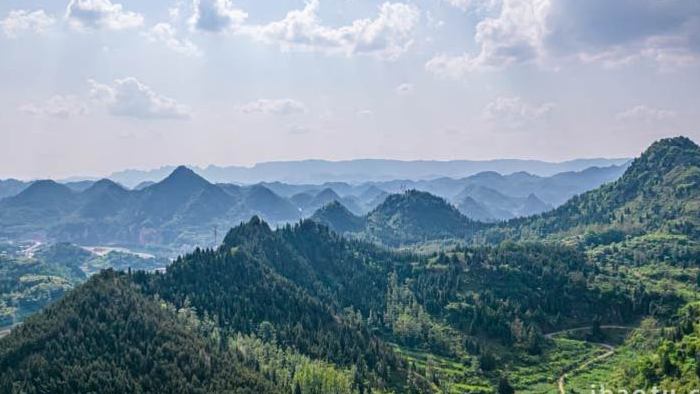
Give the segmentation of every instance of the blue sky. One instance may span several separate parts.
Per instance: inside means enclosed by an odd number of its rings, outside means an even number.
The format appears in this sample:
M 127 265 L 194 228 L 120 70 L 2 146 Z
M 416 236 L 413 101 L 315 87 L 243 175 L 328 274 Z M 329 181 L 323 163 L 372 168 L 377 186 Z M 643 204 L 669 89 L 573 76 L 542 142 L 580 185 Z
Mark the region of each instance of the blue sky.
M 700 2 L 693 0 L 427 0 L 383 2 L 359 0 L 270 1 L 234 0 L 90 0 L 58 1 L 4 0 L 0 6 L 0 132 L 6 144 L 0 159 L 0 177 L 59 177 L 73 175 L 102 175 L 124 168 L 152 168 L 167 164 L 250 164 L 263 161 L 314 158 L 483 159 L 511 157 L 562 160 L 580 157 L 616 157 L 636 155 L 655 139 L 682 134 L 700 141 Z

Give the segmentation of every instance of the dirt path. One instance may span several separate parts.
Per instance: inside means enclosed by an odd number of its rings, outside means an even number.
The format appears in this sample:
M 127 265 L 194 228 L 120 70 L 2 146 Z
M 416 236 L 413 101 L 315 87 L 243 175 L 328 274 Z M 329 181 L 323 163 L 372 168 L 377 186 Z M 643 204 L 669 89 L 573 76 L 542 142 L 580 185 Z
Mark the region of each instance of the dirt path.
M 602 354 L 592 358 L 562 374 L 557 381 L 558 389 L 560 394 L 566 394 L 565 383 L 567 376 L 582 370 L 593 364 L 610 357 L 615 353 L 615 347 L 611 344 L 583 341 L 590 344 L 599 346 L 607 350 Z M 552 339 L 556 336 L 563 334 L 583 331 L 591 329 L 591 326 L 586 326 L 549 333 L 544 335 L 547 339 Z M 600 329 L 610 329 L 631 330 L 638 329 L 636 327 L 609 325 L 601 325 Z
M 560 376 L 558 380 L 558 387 L 560 394 L 566 394 L 565 387 L 565 381 L 568 375 L 582 370 L 595 363 L 605 359 L 611 356 L 615 353 L 615 348 L 608 344 L 587 342 L 589 343 L 601 346 L 607 350 L 606 352 L 600 355 L 590 359 Z

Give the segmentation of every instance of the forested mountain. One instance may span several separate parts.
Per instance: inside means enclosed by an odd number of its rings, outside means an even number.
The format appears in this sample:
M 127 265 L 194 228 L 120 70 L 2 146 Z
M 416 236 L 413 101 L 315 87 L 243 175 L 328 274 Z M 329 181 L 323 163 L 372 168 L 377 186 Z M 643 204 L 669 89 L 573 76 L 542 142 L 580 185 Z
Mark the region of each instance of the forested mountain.
M 608 279 L 587 262 L 584 254 L 575 248 L 535 244 L 464 248 L 431 257 L 392 252 L 367 243 L 346 240 L 311 220 L 274 230 L 257 218 L 231 230 L 217 250 L 197 250 L 173 262 L 164 273 L 133 272 L 130 276 L 106 271 L 4 338 L 0 352 L 0 381 L 30 393 L 41 388 L 75 387 L 88 390 L 98 383 L 107 391 L 162 386 L 174 391 L 218 390 L 222 387 L 253 391 L 282 389 L 308 391 L 319 381 L 345 381 L 349 391 L 362 392 L 369 387 L 406 391 L 432 392 L 436 386 L 453 392 L 458 386 L 406 361 L 388 342 L 481 366 L 480 379 L 488 385 L 478 390 L 489 393 L 488 384 L 496 386 L 499 366 L 490 364 L 494 356 L 512 363 L 520 350 L 536 357 L 548 347 L 542 332 L 579 324 L 598 317 L 607 322 L 626 322 L 650 311 L 650 304 L 677 304 L 677 299 L 637 286 L 610 288 Z M 308 372 L 287 371 L 279 359 L 269 359 L 270 351 L 283 359 L 308 359 Z M 495 353 L 504 346 L 514 347 L 513 353 Z M 262 376 L 256 373 L 264 364 L 267 372 Z M 44 368 L 31 368 L 36 362 Z
M 361 232 L 365 225 L 365 220 L 363 217 L 359 217 L 350 212 L 347 208 L 340 203 L 335 201 L 317 210 L 311 218 L 311 220 L 328 226 L 340 234 L 351 232 Z
M 341 233 L 351 233 L 353 236 L 392 246 L 415 243 L 428 240 L 449 239 L 464 239 L 474 234 L 483 225 L 469 219 L 463 215 L 453 206 L 443 199 L 425 192 L 410 190 L 400 194 L 389 195 L 380 205 L 363 217 L 357 217 L 335 205 L 324 208 L 312 216 L 312 220 L 318 221 Z
M 201 335 L 172 311 L 162 307 L 157 300 L 143 294 L 126 275 L 106 270 L 35 317 L 30 318 L 3 341 L 0 352 L 0 392 L 53 393 L 95 392 L 105 393 L 150 392 L 189 393 L 227 392 L 248 393 L 275 392 L 274 387 L 259 373 L 243 366 L 241 362 Z
M 681 234 L 697 239 L 700 234 L 700 148 L 688 138 L 676 137 L 655 142 L 638 158 L 634 160 L 623 176 L 619 180 L 575 197 L 555 210 L 538 216 L 509 222 L 489 235 L 526 238 L 581 233 L 586 231 L 601 232 L 614 236 L 618 234 L 634 235 L 654 231 L 663 231 Z
M 0 235 L 12 239 L 25 237 L 90 244 L 135 244 L 182 245 L 203 243 L 210 235 L 212 225 L 220 224 L 224 226 L 244 220 L 255 214 L 259 214 L 274 222 L 298 220 L 299 216 L 298 209 L 288 201 L 262 186 L 240 188 L 234 185 L 214 185 L 185 167 L 178 167 L 162 181 L 137 190 L 128 190 L 111 180 L 100 180 L 81 192 L 75 191 L 64 185 L 48 180 L 35 182 L 17 195 L 0 201 Z
M 381 204 L 366 216 L 366 232 L 370 237 L 392 245 L 415 242 L 423 240 L 447 238 L 466 238 L 475 232 L 481 225 L 463 216 L 457 209 L 441 198 L 424 192 L 410 190 L 402 194 L 391 195 Z
M 698 146 L 684 137 L 658 141 L 633 162 L 621 179 L 575 198 L 551 212 L 497 224 L 485 224 L 469 220 L 445 199 L 417 190 L 392 195 L 365 216 L 352 215 L 332 193 L 313 218 L 275 229 L 258 217 L 231 229 L 217 249 L 198 249 L 177 259 L 163 272 L 101 273 L 0 340 L 0 390 L 28 392 L 84 390 L 131 391 L 218 392 L 222 391 L 306 393 L 390 391 L 424 393 L 488 393 L 521 391 L 531 393 L 556 391 L 557 378 L 579 365 L 597 366 L 588 362 L 600 356 L 596 345 L 612 341 L 610 330 L 632 331 L 643 318 L 667 329 L 640 326 L 648 340 L 639 351 L 620 334 L 614 336 L 626 348 L 598 373 L 613 381 L 646 386 L 661 383 L 687 387 L 695 381 L 698 313 L 693 305 L 700 283 L 698 223 L 699 195 Z M 80 194 L 53 182 L 43 182 L 4 202 L 24 210 L 47 193 L 60 203 L 44 207 L 47 216 L 82 207 L 84 199 L 96 199 L 105 208 L 123 201 L 136 207 L 156 206 L 147 221 L 175 227 L 189 212 L 216 216 L 210 207 L 229 200 L 247 206 L 251 191 L 262 196 L 254 201 L 291 201 L 263 186 L 213 185 L 183 167 L 165 181 L 135 193 L 110 182 L 99 182 Z M 85 272 L 84 264 L 72 264 L 41 250 L 36 255 L 60 263 L 70 273 Z M 82 252 L 68 248 L 59 254 L 75 262 L 84 258 Z M 649 354 L 637 362 L 621 360 L 627 354 Z M 146 210 L 137 208 L 130 214 L 137 217 Z M 159 199 L 173 193 L 172 200 Z
M 72 182 L 65 184 L 44 180 L 28 183 L 7 180 L 0 187 L 10 194 L 0 201 L 0 236 L 12 239 L 43 239 L 90 244 L 151 244 L 186 250 L 196 245 L 211 245 L 213 226 L 224 228 L 257 215 L 272 223 L 282 224 L 308 217 L 328 203 L 338 201 L 355 215 L 365 215 L 380 205 L 389 194 L 386 190 L 399 192 L 407 188 L 427 191 L 452 201 L 466 216 L 483 221 L 496 221 L 535 214 L 548 210 L 551 206 L 539 198 L 540 193 L 557 201 L 613 178 L 620 168 L 592 168 L 580 173 L 566 173 L 544 178 L 520 172 L 505 176 L 494 173 L 482 173 L 463 179 L 444 178 L 422 181 L 367 182 L 355 185 L 341 182 L 331 182 L 319 185 L 307 184 L 293 185 L 276 182 L 244 186 L 227 183 L 213 184 L 191 170 L 181 166 L 157 183 L 145 182 L 130 190 L 110 180 Z

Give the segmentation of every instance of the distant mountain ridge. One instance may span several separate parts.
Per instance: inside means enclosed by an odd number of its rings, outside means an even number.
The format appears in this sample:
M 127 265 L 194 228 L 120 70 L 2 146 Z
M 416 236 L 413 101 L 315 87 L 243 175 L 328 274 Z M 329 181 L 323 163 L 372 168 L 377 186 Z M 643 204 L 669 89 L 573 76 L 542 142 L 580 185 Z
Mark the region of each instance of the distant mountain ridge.
M 606 167 L 616 165 L 624 165 L 629 159 L 578 159 L 556 163 L 536 160 L 512 159 L 503 159 L 479 161 L 467 160 L 436 161 L 424 160 L 410 161 L 375 159 L 365 159 L 338 161 L 316 160 L 265 162 L 250 167 L 234 166 L 221 167 L 217 166 L 200 167 L 192 166 L 197 173 L 214 183 L 237 183 L 250 184 L 262 182 L 278 182 L 298 184 L 322 184 L 328 182 L 343 182 L 354 183 L 371 181 L 376 182 L 398 179 L 421 180 L 443 177 L 462 178 L 486 171 L 492 171 L 504 174 L 509 174 L 522 171 L 539 176 L 550 176 L 561 172 L 580 171 L 592 167 Z M 126 170 L 113 173 L 108 178 L 129 187 L 133 187 L 145 181 L 160 181 L 175 169 L 175 166 L 166 166 L 152 170 Z
M 353 215 L 337 202 L 326 206 L 319 210 L 312 216 L 311 220 L 327 225 L 333 230 L 391 246 L 415 243 L 428 240 L 458 238 L 463 239 L 472 235 L 484 225 L 466 217 L 455 207 L 442 198 L 428 193 L 415 190 L 410 190 L 403 193 L 389 195 L 386 200 L 366 215 L 361 217 Z
M 621 178 L 579 195 L 553 210 L 540 214 L 544 203 L 532 193 L 520 200 L 505 196 L 495 190 L 475 185 L 467 186 L 458 199 L 462 212 L 480 221 L 493 221 L 500 208 L 513 204 L 523 204 L 513 208 L 522 212 L 521 216 L 500 224 L 492 225 L 470 221 L 446 201 L 427 193 L 415 190 L 391 195 L 373 211 L 361 218 L 348 218 L 346 214 L 340 215 L 337 208 L 320 210 L 311 218 L 341 232 L 351 233 L 393 246 L 408 243 L 449 238 L 466 240 L 472 237 L 498 242 L 508 239 L 539 239 L 551 236 L 564 236 L 571 232 L 578 234 L 585 230 L 600 234 L 599 238 L 611 237 L 615 238 L 658 231 L 685 235 L 694 239 L 700 239 L 700 148 L 688 138 L 677 137 L 657 141 L 629 166 Z M 364 226 L 358 230 L 347 230 L 347 223 L 364 220 Z M 497 174 L 484 173 L 476 177 L 501 179 Z M 524 174 L 512 174 L 522 177 L 530 177 Z
M 543 212 L 555 206 L 540 197 L 546 195 L 555 200 L 568 198 L 582 191 L 582 186 L 598 185 L 616 177 L 625 167 L 590 168 L 583 172 L 559 174 L 546 178 L 520 172 L 505 176 L 492 172 L 460 179 L 444 178 L 422 181 L 397 180 L 385 182 L 367 182 L 356 185 L 341 182 L 293 185 L 279 182 L 265 183 L 244 186 L 228 183 L 212 183 L 191 169 L 180 165 L 158 183 L 143 183 L 133 190 L 111 180 L 89 181 L 65 184 L 45 179 L 28 183 L 18 194 L 0 200 L 0 237 L 11 239 L 43 239 L 87 244 L 145 244 L 181 246 L 207 245 L 214 241 L 213 227 L 226 228 L 256 215 L 273 224 L 289 223 L 307 217 L 326 205 L 337 201 L 345 207 L 352 216 L 362 216 L 374 210 L 391 194 L 407 189 L 414 189 L 434 194 L 457 206 L 467 216 L 480 221 L 499 221 Z M 490 193 L 470 194 L 470 190 L 486 190 Z M 465 206 L 465 196 L 472 198 Z

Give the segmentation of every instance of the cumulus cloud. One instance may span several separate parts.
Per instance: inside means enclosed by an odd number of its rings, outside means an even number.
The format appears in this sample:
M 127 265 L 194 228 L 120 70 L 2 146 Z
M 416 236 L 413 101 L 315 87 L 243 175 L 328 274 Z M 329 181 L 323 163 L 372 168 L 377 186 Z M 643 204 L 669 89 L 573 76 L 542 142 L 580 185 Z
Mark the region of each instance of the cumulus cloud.
M 66 15 L 66 19 L 72 27 L 80 30 L 93 29 L 97 29 L 120 30 L 140 27 L 143 23 L 144 19 L 142 15 L 134 12 L 124 10 L 122 5 L 117 3 L 113 3 L 109 0 L 71 0 L 67 8 Z
M 420 12 L 414 5 L 385 2 L 379 6 L 377 15 L 373 18 L 359 19 L 341 27 L 331 27 L 323 25 L 318 15 L 319 0 L 309 0 L 303 9 L 290 11 L 283 19 L 262 25 L 243 25 L 238 32 L 265 43 L 277 45 L 284 50 L 316 51 L 331 54 L 343 54 L 347 56 L 359 54 L 370 54 L 389 59 L 394 59 L 406 51 L 413 42 L 412 33 L 420 19 Z
M 196 57 L 203 55 L 199 49 L 194 43 L 187 39 L 178 38 L 176 29 L 170 23 L 158 23 L 147 32 L 143 34 L 152 42 L 155 42 L 163 44 L 168 48 L 183 55 Z
M 259 99 L 257 100 L 238 107 L 239 111 L 247 114 L 260 113 L 278 115 L 289 115 L 302 113 L 306 112 L 306 106 L 301 102 L 291 99 Z
M 65 96 L 61 95 L 55 95 L 43 102 L 29 103 L 20 106 L 19 110 L 23 112 L 36 116 L 43 116 L 61 118 L 66 118 L 88 114 L 88 108 L 84 101 L 74 96 L 69 95 Z
M 235 8 L 231 0 L 193 0 L 194 13 L 189 21 L 190 25 L 193 30 L 200 30 L 210 32 L 220 32 L 232 29 L 242 24 L 247 19 L 248 14 L 242 10 Z
M 188 119 L 191 115 L 191 110 L 186 106 L 179 104 L 173 99 L 158 94 L 149 87 L 131 76 L 123 79 L 117 79 L 111 84 L 102 84 L 93 80 L 89 80 L 91 98 L 98 103 L 104 104 L 111 115 L 143 119 Z
M 533 121 L 544 119 L 549 116 L 552 111 L 555 107 L 555 104 L 550 102 L 537 105 L 530 104 L 524 101 L 519 97 L 512 96 L 510 97 L 499 97 L 486 105 L 483 112 L 483 116 L 487 121 L 504 125 L 513 128 L 517 128 L 525 125 Z
M 474 39 L 479 49 L 474 53 L 437 55 L 426 64 L 426 69 L 439 76 L 457 78 L 478 70 L 502 68 L 514 64 L 533 63 L 555 67 L 559 62 L 571 59 L 611 67 L 643 61 L 649 61 L 664 69 L 697 63 L 700 59 L 700 2 L 693 0 L 622 0 L 618 1 L 600 0 L 502 0 L 499 12 L 483 19 L 477 24 Z
M 640 121 L 646 123 L 653 123 L 668 120 L 676 117 L 676 112 L 671 110 L 646 106 L 647 105 L 638 105 L 617 114 L 616 118 L 621 121 Z
M 477 24 L 474 39 L 481 50 L 476 54 L 466 54 L 455 56 L 442 54 L 430 59 L 426 65 L 427 70 L 442 77 L 457 78 L 472 71 L 490 68 L 498 68 L 511 64 L 532 61 L 538 59 L 542 51 L 542 41 L 546 33 L 545 21 L 548 15 L 550 0 L 503 0 L 500 13 L 497 17 L 488 17 Z
M 21 33 L 27 31 L 38 33 L 44 33 L 49 27 L 55 23 L 55 18 L 49 15 L 43 10 L 30 11 L 26 10 L 11 10 L 7 17 L 0 21 L 0 26 L 7 37 L 15 38 Z

